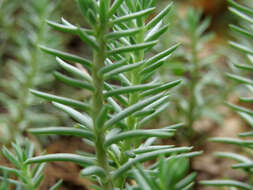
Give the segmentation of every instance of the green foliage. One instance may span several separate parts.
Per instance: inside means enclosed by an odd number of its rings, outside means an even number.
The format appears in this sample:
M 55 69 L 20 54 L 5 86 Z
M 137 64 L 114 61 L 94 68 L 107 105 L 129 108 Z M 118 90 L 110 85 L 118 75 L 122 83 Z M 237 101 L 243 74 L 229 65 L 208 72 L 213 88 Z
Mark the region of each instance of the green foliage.
M 249 137 L 252 137 L 252 131 L 238 134 L 239 138 L 214 138 L 210 140 L 217 142 L 236 145 L 240 147 L 244 150 L 246 154 L 230 153 L 223 152 L 221 153 L 217 153 L 217 156 L 224 158 L 228 158 L 236 161 L 239 163 L 232 165 L 232 169 L 239 169 L 247 172 L 250 177 L 252 176 L 252 154 L 247 154 L 248 150 L 252 150 L 252 140 L 249 139 L 245 140 L 240 138 Z M 246 98 L 243 97 L 239 99 L 246 104 L 252 103 L 252 90 L 253 84 L 250 78 L 250 74 L 252 74 L 252 54 L 252 47 L 243 43 L 239 42 L 234 42 L 232 41 L 228 43 L 234 48 L 243 53 L 248 57 L 250 64 L 240 63 L 241 64 L 236 63 L 234 66 L 238 69 L 236 74 L 226 74 L 229 78 L 244 86 L 248 87 L 251 94 Z M 253 32 L 250 24 L 252 24 L 253 9 L 239 4 L 232 0 L 229 0 L 230 8 L 229 8 L 231 12 L 242 20 L 242 21 L 247 23 L 240 26 L 230 25 L 230 28 L 234 31 L 236 36 L 241 36 L 245 38 L 251 42 Z M 203 181 L 200 183 L 204 185 L 219 186 L 230 186 L 235 188 L 248 190 L 253 189 L 253 184 L 251 178 L 248 183 L 249 184 L 233 180 L 223 180 L 207 181 Z M 253 127 L 253 112 L 252 108 L 248 108 L 228 103 L 227 105 L 245 119 L 249 126 Z
M 20 146 L 19 143 L 12 144 L 12 146 L 13 152 L 12 152 L 8 149 L 5 146 L 2 150 L 3 155 L 8 159 L 15 168 L 6 167 L 4 166 L 0 166 L 0 171 L 4 172 L 6 174 L 5 177 L 0 177 L 0 180 L 4 180 L 1 186 L 0 185 L 0 189 L 3 188 L 4 190 L 9 189 L 12 185 L 16 186 L 16 189 L 35 190 L 38 188 L 41 183 L 43 179 L 43 171 L 45 167 L 44 163 L 40 164 L 36 164 L 30 165 L 27 164 L 27 160 L 31 159 L 34 155 L 34 146 L 27 140 L 26 140 L 23 147 Z M 59 181 L 56 185 L 51 188 L 50 190 L 56 190 L 60 185 L 61 181 Z M 16 176 L 18 180 L 6 177 L 8 176 L 12 176 Z
M 154 164 L 159 166 L 154 169 L 154 165 L 149 166 L 149 168 L 144 168 L 140 165 L 138 165 L 131 171 L 133 176 L 137 183 L 137 185 L 132 187 L 127 185 L 126 188 L 128 190 L 134 189 L 139 190 L 168 190 L 166 189 L 175 190 L 183 190 L 191 189 L 194 185 L 194 180 L 196 176 L 196 173 L 192 173 L 186 176 L 188 170 L 189 164 L 188 160 L 179 156 L 173 156 L 167 159 L 161 158 L 159 162 Z M 197 155 L 192 154 L 188 154 L 189 157 Z
M 21 5 L 21 2 L 17 0 L 10 1 L 6 0 L 1 0 L 0 3 L 0 30 L 1 34 L 0 39 L 1 44 L 0 47 L 0 62 L 1 66 L 3 64 L 3 60 L 5 56 L 9 56 L 9 53 L 10 55 L 12 49 L 15 48 L 14 44 L 15 46 L 14 36 L 17 31 L 17 24 L 15 19 L 13 19 L 15 15 L 19 16 L 18 15 L 17 13 Z
M 161 42 L 162 46 L 167 46 L 167 42 L 165 41 L 165 37 L 171 41 L 178 39 L 183 41 L 182 45 L 177 52 L 165 65 L 166 69 L 162 69 L 160 72 L 163 79 L 172 78 L 177 78 L 179 77 L 183 79 L 182 84 L 180 88 L 180 92 L 173 100 L 169 118 L 170 122 L 185 121 L 186 125 L 182 133 L 182 139 L 191 141 L 193 139 L 198 137 L 197 133 L 194 129 L 195 122 L 205 118 L 211 119 L 214 121 L 219 122 L 223 121 L 221 115 L 217 113 L 216 108 L 223 102 L 225 98 L 227 87 L 226 87 L 223 75 L 224 68 L 220 69 L 218 65 L 214 62 L 218 60 L 219 55 L 215 52 L 211 54 L 207 48 L 211 47 L 210 43 L 214 36 L 214 33 L 209 31 L 211 20 L 209 17 L 204 16 L 200 10 L 191 7 L 186 10 L 185 15 L 179 18 L 178 11 L 174 11 L 170 16 L 169 21 L 178 20 L 178 23 L 174 23 L 177 27 L 170 27 L 168 32 L 167 32 Z
M 157 40 L 168 27 L 163 25 L 163 20 L 171 9 L 172 4 L 167 5 L 164 10 L 150 20 L 149 16 L 155 8 L 155 0 L 142 0 L 138 1 L 132 0 L 116 0 L 112 4 L 111 0 L 102 0 L 98 1 L 92 0 L 78 0 L 81 12 L 91 28 L 87 29 L 72 24 L 64 19 L 59 23 L 48 21 L 49 25 L 58 30 L 76 35 L 93 50 L 93 60 L 91 61 L 85 58 L 50 48 L 41 46 L 42 50 L 57 57 L 57 61 L 62 69 L 71 76 L 56 72 L 55 75 L 57 79 L 74 88 L 85 89 L 91 93 L 91 98 L 84 103 L 72 99 L 32 90 L 33 94 L 39 97 L 53 102 L 54 106 L 66 113 L 77 122 L 73 127 L 54 127 L 31 129 L 30 132 L 34 134 L 78 136 L 95 148 L 95 154 L 88 155 L 68 154 L 63 153 L 44 155 L 28 159 L 25 163 L 30 164 L 57 161 L 73 162 L 82 166 L 81 175 L 95 180 L 99 185 L 96 189 L 108 190 L 129 188 L 128 179 L 139 177 L 135 175 L 136 167 L 142 167 L 141 163 L 163 156 L 162 164 L 172 168 L 177 166 L 176 157 L 183 159 L 201 154 L 198 152 L 189 153 L 193 147 L 180 147 L 152 145 L 160 138 L 169 138 L 175 134 L 176 129 L 184 125 L 180 124 L 165 127 L 160 129 L 142 129 L 146 123 L 168 108 L 170 96 L 168 92 L 171 88 L 178 85 L 180 81 L 161 82 L 157 79 L 155 74 L 158 69 L 179 46 L 178 43 L 154 56 L 149 50 L 157 44 Z M 172 176 L 171 171 L 167 170 L 160 176 L 164 179 L 169 172 L 172 181 L 167 185 L 164 181 L 158 182 L 165 188 L 170 186 L 176 189 L 190 189 L 194 176 L 187 181 L 183 180 L 187 169 L 182 167 L 177 176 Z M 155 171 L 159 171 L 160 163 L 152 166 Z M 75 63 L 81 63 L 82 69 L 76 66 Z
M 40 88 L 50 88 L 50 84 L 53 80 L 53 77 L 47 73 L 56 67 L 51 58 L 46 58 L 42 54 L 37 46 L 41 43 L 55 46 L 59 41 L 59 37 L 49 33 L 49 29 L 45 22 L 45 18 L 52 13 L 55 5 L 47 0 L 43 0 L 41 1 L 26 1 L 22 3 L 15 1 L 1 1 L 1 16 L 0 23 L 3 24 L 4 32 L 8 34 L 5 40 L 3 44 L 5 51 L 0 51 L 3 55 L 3 62 L 1 66 L 1 75 L 0 86 L 1 90 L 0 95 L 0 103 L 1 107 L 4 111 L 0 114 L 0 123 L 1 129 L 0 133 L 2 134 L 1 143 L 9 143 L 16 138 L 22 138 L 21 133 L 27 128 L 36 123 L 42 123 L 46 121 L 53 122 L 57 120 L 49 114 L 38 114 L 39 110 L 43 108 L 34 98 L 29 95 L 29 89 L 33 87 Z M 13 45 L 11 51 L 8 51 L 9 44 Z

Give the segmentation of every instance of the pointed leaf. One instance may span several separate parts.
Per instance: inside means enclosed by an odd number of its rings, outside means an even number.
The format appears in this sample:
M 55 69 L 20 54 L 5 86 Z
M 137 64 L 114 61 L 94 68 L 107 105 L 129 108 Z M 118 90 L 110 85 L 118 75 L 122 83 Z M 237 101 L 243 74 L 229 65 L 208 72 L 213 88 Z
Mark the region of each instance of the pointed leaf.
M 199 184 L 202 185 L 208 186 L 221 187 L 234 187 L 244 190 L 252 190 L 253 188 L 253 186 L 251 186 L 245 183 L 237 181 L 231 180 L 203 180 L 205 181 L 200 181 Z
M 90 36 L 84 31 L 79 28 L 77 28 L 77 33 L 82 40 L 90 46 L 96 50 L 99 50 L 99 47 L 97 43 L 94 38 Z
M 65 60 L 70 61 L 76 62 L 81 64 L 89 68 L 92 66 L 91 62 L 87 60 L 84 58 L 68 53 L 57 50 L 50 48 L 48 48 L 44 46 L 39 46 L 41 50 L 47 53 L 58 57 Z
M 230 46 L 244 53 L 246 53 L 252 55 L 253 55 L 253 52 L 250 48 L 238 43 L 230 41 L 229 44 Z
M 75 76 L 79 77 L 89 82 L 93 81 L 92 80 L 92 79 L 88 73 L 86 72 L 84 72 L 77 68 L 65 62 L 59 58 L 57 57 L 56 59 L 60 66 L 67 71 L 71 73 Z
M 106 139 L 105 146 L 109 146 L 109 145 L 117 143 L 119 141 L 125 140 L 128 139 L 143 138 L 154 137 L 165 138 L 170 137 L 174 135 L 174 131 L 166 131 L 160 130 L 156 129 L 158 130 L 137 130 L 122 132 L 116 135 L 112 136 L 111 137 Z
M 89 105 L 79 101 L 63 97 L 57 96 L 42 92 L 34 90 L 30 90 L 31 93 L 34 94 L 34 95 L 47 100 L 50 101 L 52 101 L 66 105 L 79 109 L 83 111 L 88 111 L 90 110 L 90 106 Z
M 253 34 L 249 31 L 243 28 L 233 25 L 229 25 L 232 30 L 241 34 L 252 39 L 253 39 Z
M 227 73 L 227 76 L 232 79 L 238 82 L 246 84 L 253 85 L 253 80 L 247 79 L 247 78 L 232 74 Z
M 148 23 L 146 27 L 148 30 L 152 28 L 157 24 L 168 14 L 172 7 L 173 3 L 171 3 L 164 9 L 155 17 Z
M 83 113 L 83 114 L 79 112 L 68 106 L 63 105 L 55 102 L 53 102 L 54 107 L 55 106 L 69 115 L 74 119 L 84 125 L 90 129 L 94 128 L 93 127 L 92 125 L 92 121 L 91 119 L 88 115 Z
M 70 86 L 76 87 L 79 88 L 88 89 L 86 90 L 94 91 L 94 87 L 90 83 L 82 81 L 82 80 L 75 79 L 62 74 L 58 72 L 55 72 L 54 74 L 57 79 Z
M 147 8 L 149 9 L 142 10 L 138 12 L 132 13 L 131 13 L 128 15 L 126 15 L 119 17 L 114 18 L 111 22 L 112 22 L 112 24 L 122 23 L 123 22 L 130 21 L 130 20 L 145 16 L 151 13 L 155 8 Z
M 135 92 L 140 91 L 142 91 L 154 88 L 159 86 L 160 85 L 156 83 L 152 84 L 153 83 L 149 84 L 146 84 L 130 86 L 118 88 L 108 91 L 104 93 L 105 97 L 109 97 L 122 94 L 126 94 Z
M 123 120 L 123 119 L 136 112 L 152 103 L 157 100 L 163 97 L 165 95 L 163 94 L 158 94 L 158 95 L 151 97 L 148 98 L 135 104 L 131 106 L 113 116 L 110 120 L 107 121 L 105 125 L 109 127 L 111 127 L 118 122 Z
M 242 12 L 232 7 L 229 8 L 230 12 L 231 12 L 235 15 L 244 20 L 250 23 L 251 24 L 253 24 L 253 18 Z
M 149 153 L 147 153 L 136 156 L 136 158 L 130 160 L 124 164 L 118 169 L 113 173 L 112 178 L 115 179 L 119 177 L 124 173 L 130 169 L 133 166 L 138 163 L 144 162 L 150 160 L 157 158 L 157 157 L 162 155 L 166 156 L 170 155 L 174 153 L 181 153 L 190 151 L 193 148 L 189 147 L 181 147 L 179 148 L 173 148 L 165 150 L 160 150 Z
M 118 68 L 114 69 L 113 70 L 109 72 L 104 75 L 105 80 L 111 78 L 115 75 L 120 73 L 124 73 L 125 72 L 130 71 L 139 67 L 145 64 L 145 62 L 143 61 L 141 62 L 135 63 L 122 66 Z
M 130 29 L 118 31 L 114 31 L 106 35 L 106 38 L 109 39 L 115 39 L 123 37 L 127 37 L 135 35 L 143 29 L 141 28 L 133 28 L 135 29 Z
M 253 16 L 253 10 L 248 7 L 244 6 L 243 6 L 239 4 L 233 0 L 228 0 L 229 4 L 234 7 L 240 11 L 245 12 L 243 13 L 249 14 Z
M 174 51 L 181 45 L 179 43 L 174 45 L 173 46 L 166 50 L 154 56 L 147 60 L 147 62 L 145 63 L 147 66 L 152 64 L 166 57 L 172 53 Z
M 108 17 L 112 17 L 117 11 L 118 9 L 124 1 L 125 0 L 114 0 L 113 4 L 112 5 L 110 11 L 109 9 Z
M 83 137 L 82 138 L 94 139 L 94 134 L 91 132 L 83 129 L 79 129 L 71 127 L 49 127 L 45 128 L 39 128 L 29 129 L 29 132 L 36 135 L 58 135 L 73 136 Z
M 134 45 L 127 46 L 121 47 L 108 51 L 108 54 L 111 55 L 116 54 L 129 52 L 133 52 L 138 51 L 143 49 L 152 47 L 157 44 L 157 41 L 153 41 L 149 42 L 146 42 Z
M 36 156 L 38 157 L 31 158 L 26 161 L 27 164 L 39 163 L 48 162 L 54 162 L 59 161 L 68 162 L 72 162 L 81 165 L 93 165 L 95 164 L 95 160 L 90 158 L 87 158 L 83 156 L 81 156 L 74 154 L 63 153 L 60 153 L 56 154 L 51 154 L 40 156 Z
M 60 24 L 52 21 L 48 21 L 47 19 L 47 24 L 53 28 L 59 31 L 65 32 L 67 33 L 74 34 L 78 33 L 76 31 L 77 27 L 69 26 L 70 25 Z
M 81 176 L 90 176 L 95 175 L 103 178 L 106 177 L 106 174 L 103 168 L 96 166 L 92 166 L 88 167 L 82 170 L 81 172 Z
M 169 89 L 174 87 L 180 84 L 181 82 L 181 80 L 177 80 L 177 81 L 170 82 L 166 84 L 160 86 L 146 91 L 141 94 L 141 97 L 149 96 L 152 95 L 157 94 Z
M 60 186 L 62 184 L 63 180 L 59 180 L 56 184 L 49 189 L 50 190 L 57 190 Z

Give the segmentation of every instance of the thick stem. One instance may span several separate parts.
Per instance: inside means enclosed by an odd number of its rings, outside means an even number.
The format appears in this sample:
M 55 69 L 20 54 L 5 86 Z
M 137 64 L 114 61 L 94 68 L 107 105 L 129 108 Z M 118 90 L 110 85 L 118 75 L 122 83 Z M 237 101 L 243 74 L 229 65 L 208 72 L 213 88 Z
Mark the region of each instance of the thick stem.
M 108 160 L 105 147 L 104 148 L 105 136 L 105 131 L 104 126 L 98 126 L 96 120 L 97 122 L 97 117 L 99 112 L 103 109 L 104 100 L 103 93 L 104 85 L 104 81 L 102 76 L 98 74 L 98 72 L 104 65 L 106 57 L 106 44 L 104 40 L 104 36 L 107 32 L 107 28 L 106 25 L 100 24 L 102 25 L 98 28 L 97 35 L 97 41 L 99 45 L 99 51 L 94 51 L 94 64 L 92 69 L 92 73 L 93 83 L 95 90 L 93 96 L 93 111 L 92 116 L 93 120 L 94 130 L 96 138 L 95 146 L 96 150 L 96 156 L 98 164 L 101 168 L 103 168 L 106 173 L 106 179 L 102 181 L 102 186 L 103 190 L 113 190 L 113 184 L 111 179 L 109 167 Z

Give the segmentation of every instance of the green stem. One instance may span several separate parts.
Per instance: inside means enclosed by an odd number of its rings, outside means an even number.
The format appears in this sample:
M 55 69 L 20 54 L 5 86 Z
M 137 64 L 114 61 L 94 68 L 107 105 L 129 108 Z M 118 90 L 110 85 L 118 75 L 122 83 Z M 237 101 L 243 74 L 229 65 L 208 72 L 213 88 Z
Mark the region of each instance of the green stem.
M 125 163 L 127 162 L 129 158 L 125 153 L 126 151 L 130 150 L 137 145 L 133 144 L 137 142 L 133 140 L 126 140 L 124 144 L 123 145 L 123 150 L 121 156 L 121 163 Z M 130 80 L 132 84 L 133 85 L 137 85 L 141 83 L 141 79 L 139 73 L 139 71 L 143 68 L 140 68 L 135 70 L 130 73 Z M 145 34 L 145 30 L 144 26 L 145 26 L 144 20 L 141 20 L 139 24 L 138 22 L 138 27 L 143 27 L 143 30 L 140 31 L 139 34 L 136 35 L 136 42 L 138 43 L 142 43 L 144 42 Z M 132 116 L 129 116 L 126 121 L 128 128 L 129 131 L 134 130 L 138 127 L 138 124 L 136 118 Z M 139 103 L 140 98 L 138 93 L 132 93 L 129 97 L 129 106 L 136 104 L 138 101 Z M 134 60 L 136 63 L 142 61 L 144 58 L 144 54 L 145 54 L 144 50 L 140 50 L 142 51 L 135 52 L 134 56 Z M 122 177 L 121 182 L 121 188 L 123 188 L 123 184 L 124 184 L 126 179 L 123 175 Z
M 195 118 L 196 102 L 197 104 L 195 94 L 196 87 L 198 83 L 199 77 L 199 68 L 197 50 L 197 40 L 195 34 L 195 33 L 191 36 L 192 40 L 192 62 L 194 68 L 191 75 L 190 91 L 188 92 L 190 93 L 189 102 L 188 121 L 187 137 L 192 138 L 194 134 L 194 129 L 193 129 L 195 121 Z
M 35 48 L 33 52 L 32 51 L 32 56 L 29 64 L 30 68 L 30 72 L 27 75 L 25 84 L 23 88 L 23 93 L 19 96 L 18 105 L 18 113 L 16 118 L 12 121 L 11 122 L 11 132 L 12 136 L 10 140 L 10 141 L 14 140 L 16 135 L 21 132 L 20 125 L 23 120 L 24 120 L 25 116 L 25 112 L 27 108 L 28 104 L 29 93 L 29 89 L 33 87 L 34 83 L 34 80 L 37 74 L 38 70 L 38 62 L 39 50 L 38 46 L 41 42 L 43 39 L 43 34 L 45 26 L 45 13 L 43 13 L 40 18 L 40 22 L 39 25 L 37 38 L 34 44 Z
M 95 90 L 93 96 L 93 111 L 92 115 L 93 121 L 94 131 L 96 138 L 95 145 L 97 162 L 100 167 L 103 168 L 106 173 L 106 179 L 102 181 L 102 189 L 105 190 L 113 190 L 113 185 L 110 173 L 107 155 L 106 152 L 104 145 L 105 139 L 105 130 L 102 126 L 98 126 L 96 120 L 97 122 L 97 117 L 99 112 L 103 109 L 104 101 L 103 93 L 104 85 L 104 81 L 102 76 L 98 74 L 98 72 L 104 65 L 106 57 L 106 43 L 104 39 L 104 37 L 108 30 L 105 22 L 104 24 L 100 24 L 100 27 L 98 27 L 97 34 L 97 41 L 99 45 L 99 51 L 94 51 L 94 64 L 92 70 L 92 75 L 94 88 Z
M 34 182 L 33 182 L 31 173 L 28 166 L 26 165 L 24 165 L 21 171 L 22 171 L 22 178 L 19 180 L 23 181 L 23 182 L 25 185 L 25 189 L 28 190 L 36 190 Z

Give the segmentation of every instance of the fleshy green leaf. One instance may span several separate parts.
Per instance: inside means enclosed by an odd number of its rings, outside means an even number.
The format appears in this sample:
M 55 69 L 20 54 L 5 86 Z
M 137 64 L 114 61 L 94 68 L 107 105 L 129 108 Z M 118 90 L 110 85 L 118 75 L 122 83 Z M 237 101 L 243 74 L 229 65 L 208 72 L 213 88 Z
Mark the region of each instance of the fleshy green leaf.
M 127 171 L 133 166 L 137 163 L 145 162 L 146 161 L 151 160 L 158 157 L 159 156 L 163 155 L 166 156 L 170 155 L 174 153 L 181 153 L 190 151 L 193 148 L 189 147 L 181 147 L 179 148 L 173 148 L 165 150 L 160 150 L 149 153 L 147 153 L 136 156 L 136 158 L 130 160 L 124 164 L 118 169 L 113 173 L 112 178 L 115 179 L 117 178 Z
M 36 135 L 59 135 L 72 136 L 76 136 L 85 138 L 92 139 L 94 138 L 94 134 L 91 132 L 83 129 L 79 129 L 71 127 L 49 127 L 45 128 L 39 128 L 29 129 L 29 132 Z
M 138 51 L 143 49 L 152 47 L 157 44 L 157 41 L 153 41 L 149 42 L 146 42 L 134 45 L 125 46 L 121 47 L 108 51 L 108 54 L 111 55 L 116 54 L 129 52 L 133 52 Z
M 235 15 L 244 20 L 250 23 L 251 24 L 253 24 L 253 20 L 252 17 L 251 17 L 244 13 L 232 7 L 229 8 L 230 12 L 231 12 Z
M 149 9 L 142 10 L 138 12 L 132 13 L 131 13 L 128 15 L 126 15 L 119 17 L 114 18 L 111 22 L 113 23 L 111 24 L 115 24 L 125 22 L 133 19 L 137 19 L 137 18 L 145 16 L 151 13 L 155 8 L 147 8 Z
M 95 164 L 95 160 L 90 158 L 87 158 L 83 156 L 81 156 L 74 154 L 63 153 L 60 153 L 56 154 L 51 154 L 40 156 L 35 157 L 31 158 L 26 161 L 27 164 L 37 163 L 50 162 L 60 161 L 67 162 L 72 162 L 81 165 L 93 165 Z
M 229 25 L 232 30 L 237 32 L 243 35 L 252 39 L 253 39 L 253 34 L 249 31 L 243 28 L 233 25 Z
M 120 112 L 115 115 L 109 120 L 107 121 L 105 125 L 109 127 L 111 127 L 118 122 L 122 120 L 128 116 L 145 107 L 157 100 L 164 96 L 164 94 L 158 94 L 158 95 L 151 97 L 148 98 L 133 105 Z
M 233 180 L 208 180 L 204 181 L 200 181 L 199 183 L 202 185 L 212 186 L 219 187 L 234 187 L 244 190 L 252 190 L 253 188 L 253 186 L 251 186 L 245 183 Z
M 245 113 L 251 116 L 253 116 L 253 110 L 248 109 L 243 107 L 228 103 L 227 104 L 227 105 L 236 111 Z
M 119 31 L 114 31 L 110 33 L 109 32 L 106 36 L 107 39 L 112 39 L 124 37 L 132 36 L 136 34 L 142 30 L 142 28 L 133 28 L 135 29 L 131 29 Z
M 30 90 L 33 95 L 34 93 L 34 95 L 47 100 L 49 101 L 53 101 L 59 103 L 69 106 L 79 109 L 83 111 L 88 111 L 90 110 L 90 106 L 89 105 L 79 101 L 63 97 L 52 95 L 47 93 L 41 92 L 34 90 Z
M 47 53 L 58 57 L 65 60 L 79 63 L 89 68 L 91 67 L 91 62 L 87 60 L 84 58 L 68 53 L 57 50 L 50 48 L 48 48 L 44 46 L 39 46 L 41 50 Z
M 70 86 L 76 87 L 79 88 L 88 89 L 86 90 L 94 91 L 94 87 L 90 83 L 82 81 L 82 80 L 75 79 L 62 74 L 58 72 L 55 72 L 54 74 L 57 79 L 66 84 Z
M 123 140 L 137 138 L 142 138 L 155 137 L 166 138 L 170 137 L 174 135 L 174 131 L 173 129 L 171 130 L 154 129 L 152 130 L 137 130 L 122 132 L 113 136 L 109 137 L 111 138 L 106 139 L 105 146 L 109 146 L 110 145 L 118 142 Z
M 117 10 L 121 5 L 124 1 L 125 0 L 115 0 L 112 5 L 110 10 L 108 14 L 108 17 L 112 17 L 116 12 Z
M 253 16 L 253 12 L 252 9 L 249 8 L 245 6 L 243 6 L 239 4 L 233 0 L 228 0 L 229 4 L 235 8 L 247 14 L 249 14 Z
M 246 84 L 253 85 L 253 80 L 247 79 L 247 78 L 232 74 L 227 73 L 227 76 L 232 79 L 238 82 Z
M 110 91 L 108 91 L 104 93 L 105 97 L 107 97 L 123 94 L 134 93 L 132 92 L 142 91 L 154 88 L 159 86 L 160 85 L 156 83 L 152 84 L 152 83 L 150 84 L 146 84 L 131 86 L 123 87 L 114 89 Z
M 103 168 L 96 166 L 91 166 L 86 168 L 81 171 L 81 176 L 89 176 L 94 175 L 99 176 L 103 178 L 106 177 L 106 174 Z
M 168 14 L 172 7 L 173 3 L 171 3 L 163 10 L 154 18 L 148 23 L 146 27 L 147 29 L 151 29 L 153 27 L 158 23 Z
M 141 94 L 141 97 L 149 96 L 152 95 L 157 94 L 169 89 L 174 87 L 180 84 L 181 82 L 181 80 L 176 80 L 178 81 L 174 81 L 160 86 L 146 91 Z
M 63 180 L 59 180 L 56 184 L 49 189 L 50 190 L 57 190 L 60 186 L 62 184 Z
M 232 47 L 244 53 L 246 53 L 252 55 L 253 55 L 253 51 L 248 47 L 247 47 L 244 45 L 234 42 L 230 41 L 229 43 L 231 47 Z
M 61 24 L 51 21 L 47 21 L 47 24 L 53 28 L 59 31 L 60 31 L 72 34 L 76 34 L 76 30 L 77 28 L 72 26 Z
M 79 77 L 89 82 L 93 81 L 92 80 L 90 76 L 87 72 L 84 72 L 77 68 L 65 62 L 59 58 L 57 57 L 56 59 L 60 66 L 67 71 L 71 73 L 75 76 Z
M 93 128 L 92 124 L 92 120 L 91 119 L 88 115 L 83 113 L 83 114 L 79 112 L 68 106 L 63 105 L 55 102 L 53 102 L 54 106 L 55 106 L 69 115 L 74 119 L 87 127 L 91 129 Z
M 154 56 L 147 60 L 145 64 L 147 65 L 147 66 L 152 64 L 168 56 L 180 46 L 179 42 L 178 44 L 173 45 L 173 46 L 166 50 Z
M 115 75 L 120 73 L 124 73 L 125 72 L 130 71 L 139 67 L 145 64 L 144 60 L 143 62 L 142 60 L 141 62 L 130 64 L 122 66 L 118 68 L 111 70 L 113 71 L 108 72 L 104 75 L 105 79 L 107 79 L 111 78 Z
M 77 28 L 77 33 L 82 40 L 90 46 L 96 50 L 99 50 L 99 47 L 95 40 L 84 31 L 79 28 Z

